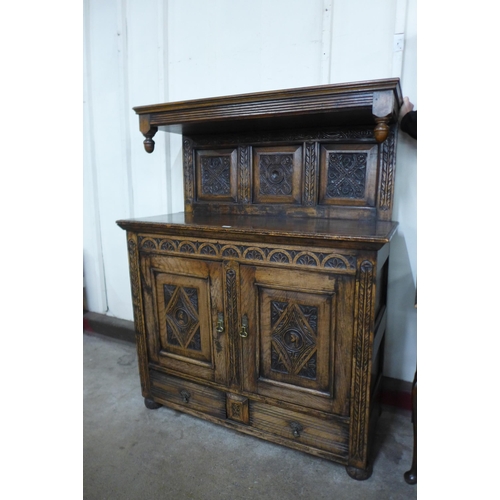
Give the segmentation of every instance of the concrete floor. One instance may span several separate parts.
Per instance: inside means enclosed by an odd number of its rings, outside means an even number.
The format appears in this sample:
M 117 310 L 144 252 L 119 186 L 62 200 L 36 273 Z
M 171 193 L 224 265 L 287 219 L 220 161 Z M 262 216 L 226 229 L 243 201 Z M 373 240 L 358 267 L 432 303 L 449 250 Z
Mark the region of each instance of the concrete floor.
M 133 344 L 92 333 L 83 333 L 83 381 L 84 411 L 83 478 L 84 482 L 83 499 L 88 500 L 157 500 L 199 500 L 306 499 L 365 500 L 417 499 L 417 487 L 406 484 L 402 475 L 411 465 L 413 436 L 410 413 L 385 407 L 379 421 L 375 446 L 377 453 L 371 478 L 361 482 L 350 479 L 343 466 L 224 428 L 164 407 L 157 410 L 147 410 L 141 396 L 135 348 Z

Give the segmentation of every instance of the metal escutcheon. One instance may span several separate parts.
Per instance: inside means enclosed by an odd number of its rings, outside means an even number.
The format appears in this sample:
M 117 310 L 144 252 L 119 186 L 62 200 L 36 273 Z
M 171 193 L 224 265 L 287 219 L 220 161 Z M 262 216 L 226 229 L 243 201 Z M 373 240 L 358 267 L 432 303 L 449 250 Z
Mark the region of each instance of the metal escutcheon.
M 180 390 L 179 392 L 182 398 L 184 403 L 189 403 L 189 400 L 191 396 L 189 392 L 183 389 L 184 390 Z
M 224 331 L 224 320 L 223 313 L 218 313 L 218 318 L 216 330 L 219 333 L 223 333 Z
M 242 338 L 244 338 L 248 337 L 248 319 L 246 313 L 244 316 L 243 314 L 241 328 L 239 334 Z
M 297 438 L 301 437 L 300 436 L 300 432 L 303 431 L 303 427 L 300 423 L 296 422 L 292 422 L 291 421 L 290 426 L 293 432 L 293 436 Z

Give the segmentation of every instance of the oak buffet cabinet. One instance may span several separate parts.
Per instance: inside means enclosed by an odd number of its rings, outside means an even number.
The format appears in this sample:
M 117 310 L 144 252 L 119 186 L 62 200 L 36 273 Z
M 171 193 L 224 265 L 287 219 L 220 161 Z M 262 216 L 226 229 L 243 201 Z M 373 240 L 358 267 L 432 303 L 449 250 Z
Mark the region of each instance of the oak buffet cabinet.
M 185 212 L 116 222 L 127 232 L 131 284 L 142 394 L 147 408 L 169 407 L 248 434 L 343 464 L 354 479 L 367 479 L 372 473 L 370 446 L 379 410 L 379 400 L 386 322 L 389 243 L 398 223 L 392 222 L 398 109 L 403 102 L 398 78 L 166 103 L 136 108 L 146 151 L 152 154 L 157 130 L 182 134 Z

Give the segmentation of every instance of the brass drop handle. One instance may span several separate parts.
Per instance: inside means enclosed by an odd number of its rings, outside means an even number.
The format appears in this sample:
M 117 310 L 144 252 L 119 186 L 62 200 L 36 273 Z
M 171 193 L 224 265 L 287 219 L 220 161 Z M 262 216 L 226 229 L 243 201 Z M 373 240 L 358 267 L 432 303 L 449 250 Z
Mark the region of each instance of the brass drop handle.
M 239 334 L 242 338 L 244 338 L 248 337 L 248 319 L 246 313 L 244 316 L 243 314 L 241 328 Z
M 292 422 L 291 421 L 290 426 L 293 432 L 293 436 L 297 438 L 301 437 L 300 436 L 300 432 L 303 430 L 303 426 L 300 423 L 296 422 Z
M 184 390 L 180 390 L 179 392 L 182 398 L 184 403 L 189 403 L 189 398 L 190 400 L 191 395 L 189 392 L 183 389 Z
M 224 331 L 224 320 L 223 313 L 218 312 L 218 318 L 216 330 L 219 333 L 223 333 Z

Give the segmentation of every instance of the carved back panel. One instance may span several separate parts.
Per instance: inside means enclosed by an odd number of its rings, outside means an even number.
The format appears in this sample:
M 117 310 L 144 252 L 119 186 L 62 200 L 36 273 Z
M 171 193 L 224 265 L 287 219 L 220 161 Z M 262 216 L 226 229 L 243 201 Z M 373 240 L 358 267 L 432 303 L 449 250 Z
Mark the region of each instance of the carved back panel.
M 135 107 L 146 151 L 154 152 L 154 136 L 159 129 L 183 134 L 183 155 L 185 211 L 191 213 L 283 215 L 298 217 L 313 217 L 358 220 L 391 220 L 394 184 L 395 148 L 398 127 L 397 118 L 403 100 L 398 77 L 385 79 L 217 97 Z
M 282 215 L 301 217 L 341 218 L 371 220 L 391 220 L 394 183 L 396 126 L 391 127 L 387 139 L 381 143 L 377 142 L 371 126 L 347 127 L 300 130 L 184 136 L 184 165 L 185 211 L 194 213 Z

